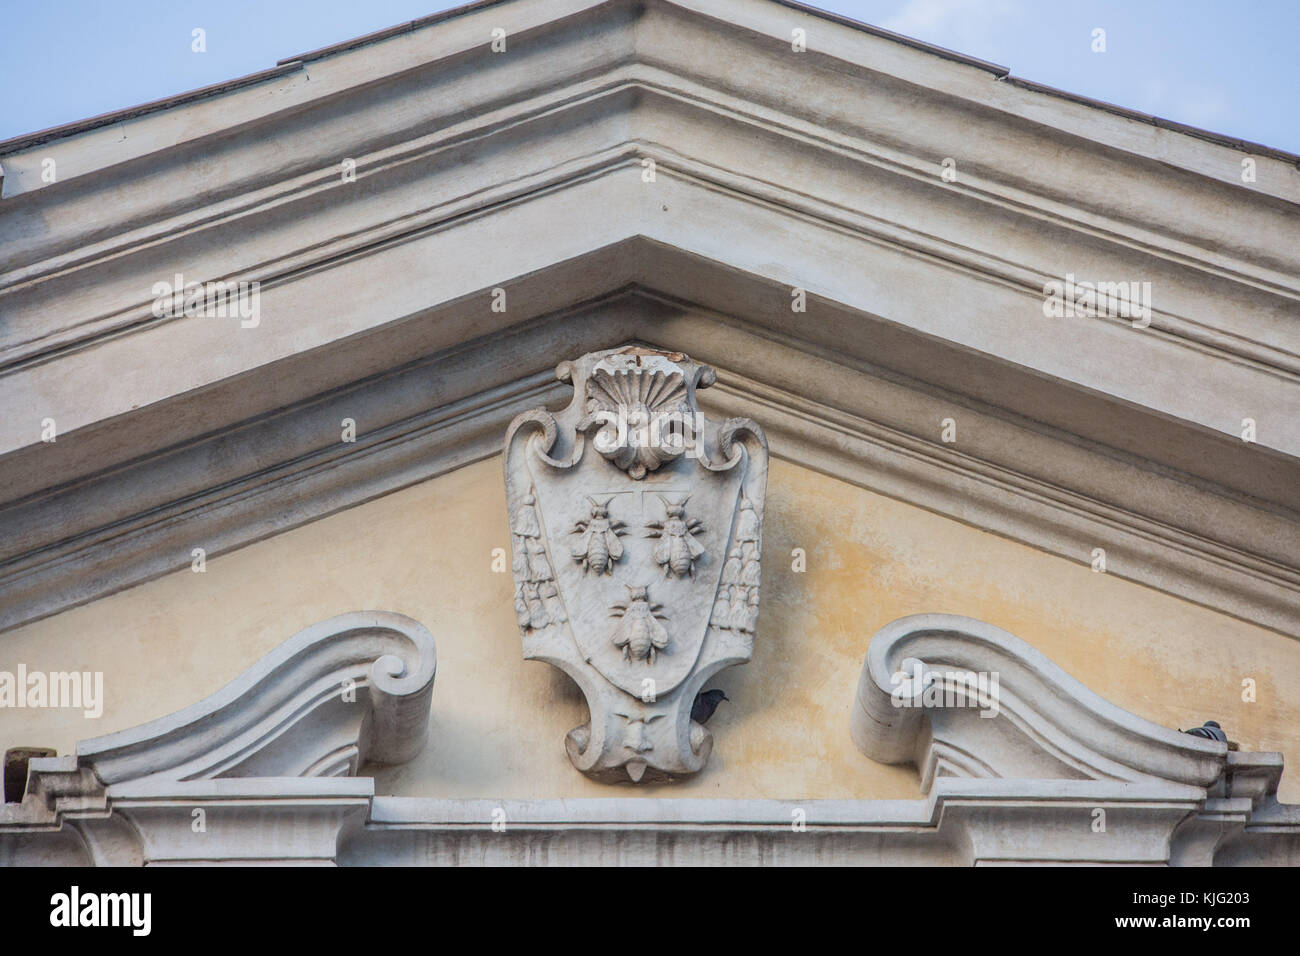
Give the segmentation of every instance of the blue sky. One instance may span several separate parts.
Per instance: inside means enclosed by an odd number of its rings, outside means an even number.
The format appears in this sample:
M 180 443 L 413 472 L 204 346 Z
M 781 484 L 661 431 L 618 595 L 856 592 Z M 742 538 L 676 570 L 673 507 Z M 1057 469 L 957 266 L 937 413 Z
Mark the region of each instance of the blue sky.
M 1019 77 L 1258 143 L 1300 153 L 1300 0 L 821 0 L 814 6 L 1007 66 Z M 268 68 L 278 60 L 456 6 L 439 0 L 223 0 L 0 0 L 0 140 L 134 105 Z M 191 29 L 206 30 L 206 53 L 191 51 Z M 1105 29 L 1106 52 L 1091 51 L 1095 28 Z

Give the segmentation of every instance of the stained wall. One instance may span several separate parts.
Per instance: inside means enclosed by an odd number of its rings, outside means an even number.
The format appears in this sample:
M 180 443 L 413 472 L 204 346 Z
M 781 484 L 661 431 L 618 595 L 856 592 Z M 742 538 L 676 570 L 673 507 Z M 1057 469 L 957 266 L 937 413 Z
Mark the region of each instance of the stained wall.
M 184 707 L 216 690 L 295 631 L 333 615 L 356 609 L 396 610 L 423 622 L 436 636 L 439 658 L 428 749 L 408 765 L 377 770 L 377 792 L 404 795 L 506 798 L 629 795 L 801 798 L 908 798 L 920 795 L 915 770 L 876 764 L 854 749 L 848 731 L 850 705 L 869 639 L 883 624 L 910 613 L 941 612 L 979 617 L 1024 638 L 1097 693 L 1150 720 L 1180 729 L 1217 718 L 1244 749 L 1282 750 L 1289 766 L 1280 796 L 1300 803 L 1300 641 L 1090 569 L 1086 541 L 1076 562 L 1044 553 L 780 460 L 772 462 L 765 535 L 763 608 L 753 661 L 714 680 L 731 698 L 712 719 L 716 750 L 705 773 L 675 786 L 614 788 L 589 781 L 572 769 L 563 751 L 564 733 L 585 720 L 585 704 L 569 680 L 546 664 L 521 660 L 510 574 L 493 572 L 493 548 L 509 549 L 500 458 L 471 465 L 208 561 L 204 574 L 184 570 L 0 635 L 0 669 L 103 671 L 105 711 L 96 721 L 69 710 L 0 710 L 0 746 L 48 745 L 68 754 L 79 739 L 116 731 Z M 1256 702 L 1242 701 L 1242 680 L 1255 681 Z M 793 571 L 795 547 L 806 552 L 806 571 Z

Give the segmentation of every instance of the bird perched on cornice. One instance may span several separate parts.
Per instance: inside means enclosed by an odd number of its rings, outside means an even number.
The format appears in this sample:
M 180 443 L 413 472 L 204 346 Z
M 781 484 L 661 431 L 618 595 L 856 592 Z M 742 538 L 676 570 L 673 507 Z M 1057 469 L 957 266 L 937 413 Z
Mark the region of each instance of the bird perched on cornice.
M 1227 738 L 1226 733 L 1221 729 L 1219 723 L 1215 721 L 1206 721 L 1202 727 L 1194 728 L 1183 732 L 1184 733 L 1202 738 L 1215 740 L 1227 743 Z
M 694 700 L 691 711 L 691 719 L 697 723 L 704 724 L 710 719 L 720 702 L 729 699 L 721 689 L 711 689 L 700 693 Z

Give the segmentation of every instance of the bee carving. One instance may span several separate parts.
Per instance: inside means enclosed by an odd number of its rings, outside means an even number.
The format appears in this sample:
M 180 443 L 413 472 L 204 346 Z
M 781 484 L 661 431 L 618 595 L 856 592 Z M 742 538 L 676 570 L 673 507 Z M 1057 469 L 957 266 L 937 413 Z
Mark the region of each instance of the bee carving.
M 666 511 L 666 519 L 660 522 L 651 522 L 648 526 L 648 536 L 661 538 L 654 550 L 654 559 L 664 570 L 666 577 L 694 577 L 695 562 L 706 550 L 695 540 L 694 535 L 704 533 L 703 523 L 699 518 L 685 519 L 684 512 L 689 496 L 678 502 L 673 502 L 660 495 Z
M 593 571 L 598 574 L 611 574 L 613 566 L 623 555 L 624 549 L 618 537 L 625 534 L 624 522 L 610 519 L 608 513 L 611 495 L 600 499 L 587 495 L 590 511 L 589 517 L 576 523 L 572 532 L 583 536 L 580 547 L 572 551 L 574 559 L 582 565 L 584 572 Z
M 611 617 L 620 617 L 621 621 L 611 637 L 614 645 L 622 650 L 625 661 L 646 661 L 648 665 L 653 666 L 658 652 L 664 649 L 669 643 L 668 635 L 660 620 L 665 617 L 661 612 L 662 605 L 649 603 L 647 586 L 627 586 L 629 593 L 628 604 L 614 604 L 611 613 Z

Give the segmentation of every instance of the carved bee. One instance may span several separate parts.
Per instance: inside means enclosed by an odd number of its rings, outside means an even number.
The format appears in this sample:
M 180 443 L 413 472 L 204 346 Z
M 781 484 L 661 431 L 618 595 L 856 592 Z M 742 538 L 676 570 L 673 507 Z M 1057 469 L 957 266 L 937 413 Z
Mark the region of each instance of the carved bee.
M 623 556 L 624 549 L 618 535 L 626 534 L 624 522 L 608 518 L 608 507 L 613 495 L 600 499 L 587 495 L 590 511 L 589 517 L 576 523 L 571 533 L 584 535 L 580 546 L 572 552 L 574 559 L 581 563 L 584 571 L 611 574 L 613 565 Z
M 647 586 L 627 586 L 629 593 L 629 602 L 625 604 L 614 604 L 610 616 L 622 618 L 612 637 L 614 645 L 622 649 L 625 661 L 642 660 L 653 666 L 657 653 L 669 644 L 668 633 L 658 621 L 666 617 L 661 612 L 662 605 L 649 603 Z
M 701 519 L 685 519 L 684 512 L 689 496 L 678 502 L 673 502 L 660 495 L 666 511 L 666 519 L 661 522 L 650 522 L 648 536 L 661 538 L 654 551 L 655 561 L 664 569 L 666 577 L 675 576 L 679 577 L 694 576 L 695 562 L 706 550 L 692 536 L 705 532 Z

